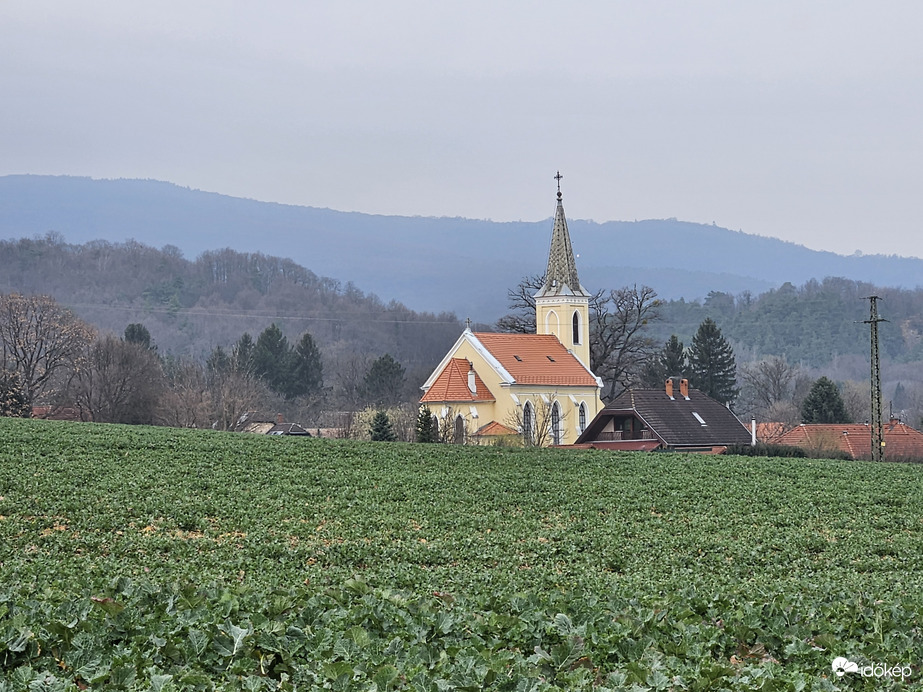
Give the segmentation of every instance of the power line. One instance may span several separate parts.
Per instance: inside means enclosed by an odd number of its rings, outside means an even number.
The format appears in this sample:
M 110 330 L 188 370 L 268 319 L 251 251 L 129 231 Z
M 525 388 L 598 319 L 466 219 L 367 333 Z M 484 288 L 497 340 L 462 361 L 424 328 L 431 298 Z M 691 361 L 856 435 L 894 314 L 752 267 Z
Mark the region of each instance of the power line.
M 338 317 L 329 317 L 298 315 L 291 315 L 251 312 L 232 312 L 191 308 L 172 308 L 132 306 L 77 304 L 68 305 L 73 309 L 125 311 L 177 315 L 188 317 L 264 318 L 269 319 L 335 322 L 359 322 L 383 324 L 462 325 L 461 320 L 441 320 L 379 319 L 372 315 L 363 316 L 354 314 Z

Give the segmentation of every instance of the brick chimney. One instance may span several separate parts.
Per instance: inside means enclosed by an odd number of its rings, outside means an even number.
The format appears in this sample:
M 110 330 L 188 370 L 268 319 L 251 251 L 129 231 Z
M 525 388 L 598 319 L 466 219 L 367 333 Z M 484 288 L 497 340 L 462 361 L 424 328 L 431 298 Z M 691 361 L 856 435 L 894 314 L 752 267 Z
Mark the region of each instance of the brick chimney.
M 665 390 L 668 397 L 672 400 L 674 399 L 673 392 L 673 378 L 668 378 L 665 382 Z
M 689 386 L 688 379 L 684 378 L 680 380 L 680 394 L 685 398 L 683 399 L 689 400 Z
M 277 413 L 276 418 L 276 424 L 282 424 L 284 421 L 283 414 L 279 413 Z

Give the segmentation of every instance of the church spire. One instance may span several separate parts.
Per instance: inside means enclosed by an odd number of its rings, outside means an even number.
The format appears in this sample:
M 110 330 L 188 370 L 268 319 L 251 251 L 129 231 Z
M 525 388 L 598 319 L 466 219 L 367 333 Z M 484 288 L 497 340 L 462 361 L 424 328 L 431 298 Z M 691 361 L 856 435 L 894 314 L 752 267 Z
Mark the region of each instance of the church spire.
M 559 295 L 584 295 L 585 292 L 580 284 L 564 211 L 560 186 L 560 181 L 563 176 L 558 171 L 555 177 L 558 185 L 556 209 L 554 219 L 551 242 L 545 279 L 545 283 L 540 292 L 542 296 Z

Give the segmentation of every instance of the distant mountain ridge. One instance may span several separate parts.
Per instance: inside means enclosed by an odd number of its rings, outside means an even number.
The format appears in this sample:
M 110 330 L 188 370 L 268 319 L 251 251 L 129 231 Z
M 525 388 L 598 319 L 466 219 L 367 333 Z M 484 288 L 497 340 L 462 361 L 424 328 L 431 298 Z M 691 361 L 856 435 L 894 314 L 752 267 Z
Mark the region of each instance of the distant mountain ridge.
M 192 260 L 204 251 L 228 247 L 241 252 L 259 252 L 289 258 L 321 275 L 347 281 L 386 300 L 398 300 L 414 310 L 447 311 L 485 323 L 506 312 L 506 291 L 522 277 L 544 271 L 552 219 L 535 222 L 497 222 L 459 218 L 381 216 L 242 199 L 151 180 L 101 180 L 64 176 L 13 175 L 0 177 L 0 238 L 14 238 L 59 232 L 69 244 L 98 240 L 117 242 L 133 239 L 157 247 L 173 244 Z M 759 293 L 787 282 L 798 284 L 815 277 L 838 276 L 882 286 L 917 288 L 923 276 L 923 259 L 879 255 L 847 256 L 813 250 L 781 240 L 676 219 L 597 223 L 578 219 L 579 208 L 568 221 L 582 281 L 591 290 L 641 283 L 652 286 L 664 298 L 700 299 L 712 291 Z M 553 212 L 554 199 L 549 196 L 548 212 Z

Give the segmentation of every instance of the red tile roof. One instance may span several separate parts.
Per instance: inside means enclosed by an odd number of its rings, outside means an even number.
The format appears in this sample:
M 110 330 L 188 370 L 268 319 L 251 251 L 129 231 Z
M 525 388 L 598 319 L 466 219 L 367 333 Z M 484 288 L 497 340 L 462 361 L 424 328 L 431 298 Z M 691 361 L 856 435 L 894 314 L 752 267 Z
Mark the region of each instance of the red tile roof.
M 495 421 L 491 421 L 478 429 L 475 435 L 480 436 L 510 436 L 519 434 L 516 430 Z
M 475 333 L 474 335 L 515 379 L 517 384 L 524 384 L 560 386 L 571 385 L 597 387 L 597 381 L 572 353 L 568 351 L 554 335 L 491 333 Z
M 871 430 L 867 424 L 802 424 L 784 434 L 778 441 L 779 443 L 804 448 L 845 452 L 854 458 L 871 458 Z M 923 461 L 923 433 L 898 421 L 892 421 L 883 426 L 885 446 L 885 460 L 919 459 Z
M 786 431 L 786 425 L 781 422 L 766 422 L 757 424 L 757 438 L 759 442 L 768 443 L 777 443 Z
M 68 421 L 84 421 L 84 418 L 77 409 L 70 407 L 32 406 L 32 417 L 42 419 Z
M 452 358 L 421 399 L 421 403 L 434 402 L 472 402 L 495 401 L 495 398 L 475 371 L 475 393 L 471 392 L 468 386 L 468 374 L 470 367 L 469 360 L 458 358 Z

